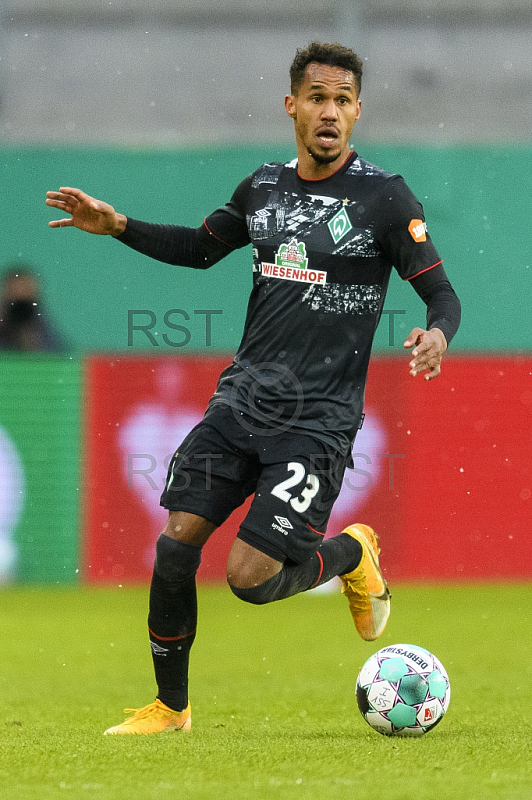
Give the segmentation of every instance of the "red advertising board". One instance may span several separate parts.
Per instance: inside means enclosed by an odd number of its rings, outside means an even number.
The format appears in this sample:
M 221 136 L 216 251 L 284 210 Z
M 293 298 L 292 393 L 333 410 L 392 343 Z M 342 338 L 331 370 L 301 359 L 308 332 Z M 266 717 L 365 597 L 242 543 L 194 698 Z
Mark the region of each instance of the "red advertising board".
M 532 543 L 530 537 L 532 514 L 531 424 L 532 420 L 532 357 L 489 357 L 449 357 L 441 377 L 434 381 L 434 386 L 412 385 L 409 404 L 409 426 L 412 432 L 409 450 L 408 485 L 403 486 L 401 564 L 397 571 L 399 576 L 435 579 L 524 579 L 532 577 Z
M 353 449 L 355 469 L 347 472 L 327 530 L 332 535 L 354 521 L 368 522 L 380 533 L 385 569 L 390 580 L 452 580 L 531 577 L 532 551 L 527 538 L 531 515 L 532 474 L 529 462 L 532 358 L 448 356 L 441 377 L 429 383 L 409 376 L 405 358 L 376 358 L 371 365 L 366 398 L 366 420 Z M 84 522 L 83 571 L 85 580 L 92 583 L 125 584 L 150 580 L 155 542 L 167 516 L 158 504 L 169 458 L 187 432 L 201 418 L 227 357 L 175 357 L 101 356 L 86 359 Z M 250 501 L 217 530 L 205 548 L 199 575 L 202 580 L 223 580 L 229 549 Z
M 107 357 L 87 358 L 85 379 L 86 393 L 85 427 L 86 465 L 85 524 L 83 570 L 85 580 L 89 582 L 123 583 L 144 582 L 150 578 L 157 537 L 164 525 L 168 513 L 158 505 L 169 459 L 186 434 L 202 417 L 220 371 L 228 362 L 227 358 L 207 358 Z M 205 578 L 220 578 L 223 573 L 223 565 L 228 549 L 229 531 L 231 523 L 218 531 L 204 551 L 201 575 Z

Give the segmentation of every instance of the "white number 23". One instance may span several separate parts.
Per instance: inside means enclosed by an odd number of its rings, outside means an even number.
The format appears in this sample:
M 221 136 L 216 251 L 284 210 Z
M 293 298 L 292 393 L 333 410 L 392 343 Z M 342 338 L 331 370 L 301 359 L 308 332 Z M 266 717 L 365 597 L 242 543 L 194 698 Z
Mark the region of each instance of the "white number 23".
M 288 471 L 292 473 L 290 477 L 278 484 L 271 490 L 271 494 L 290 504 L 296 512 L 303 512 L 309 507 L 312 500 L 319 490 L 319 482 L 318 477 L 310 473 L 308 473 L 306 483 L 299 497 L 293 497 L 288 490 L 300 483 L 305 477 L 305 468 L 300 462 L 290 462 L 287 466 Z

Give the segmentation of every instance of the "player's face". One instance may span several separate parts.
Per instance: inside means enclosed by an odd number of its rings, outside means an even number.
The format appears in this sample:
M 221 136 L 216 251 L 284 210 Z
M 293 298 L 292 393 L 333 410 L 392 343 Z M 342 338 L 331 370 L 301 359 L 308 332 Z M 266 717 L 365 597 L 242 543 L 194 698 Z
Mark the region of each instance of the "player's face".
M 350 153 L 349 140 L 353 126 L 360 116 L 361 104 L 358 95 L 353 73 L 342 68 L 315 63 L 311 63 L 306 68 L 304 78 L 296 95 L 290 95 L 285 98 L 285 107 L 287 112 L 294 120 L 296 139 L 298 150 L 299 170 L 302 177 L 326 177 L 336 171 Z

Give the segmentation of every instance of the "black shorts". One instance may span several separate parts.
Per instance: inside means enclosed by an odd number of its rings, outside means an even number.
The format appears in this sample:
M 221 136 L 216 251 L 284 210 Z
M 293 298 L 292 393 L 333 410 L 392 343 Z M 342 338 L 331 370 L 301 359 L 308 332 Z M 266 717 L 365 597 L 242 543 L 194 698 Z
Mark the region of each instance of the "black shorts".
M 161 497 L 161 505 L 170 510 L 183 511 L 200 515 L 219 527 L 251 494 L 255 495 L 237 536 L 257 549 L 283 562 L 287 560 L 303 563 L 315 552 L 321 543 L 334 502 L 340 490 L 347 458 L 325 443 L 310 436 L 286 431 L 271 435 L 271 429 L 262 434 L 255 421 L 248 424 L 243 416 L 226 406 L 219 406 L 193 428 L 184 440 L 170 462 L 165 488 Z

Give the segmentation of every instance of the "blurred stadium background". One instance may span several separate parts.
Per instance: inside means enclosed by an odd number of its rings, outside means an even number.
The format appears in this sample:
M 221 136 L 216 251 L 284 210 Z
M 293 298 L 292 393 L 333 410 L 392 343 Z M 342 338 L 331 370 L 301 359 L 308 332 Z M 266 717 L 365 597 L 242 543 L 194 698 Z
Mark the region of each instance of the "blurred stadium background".
M 463 323 L 437 381 L 428 385 L 408 378 L 402 339 L 425 316 L 416 295 L 393 279 L 378 334 L 367 394 L 367 420 L 355 447 L 355 470 L 348 474 L 330 529 L 360 518 L 381 531 L 390 580 L 443 580 L 528 579 L 532 576 L 530 429 L 532 406 L 531 261 L 529 237 L 532 167 L 532 7 L 528 0 L 381 0 L 377 3 L 262 0 L 179 0 L 0 0 L 0 151 L 2 227 L 1 267 L 28 264 L 41 276 L 47 312 L 70 345 L 66 355 L 0 354 L 0 577 L 5 582 L 128 584 L 148 580 L 154 543 L 165 514 L 157 506 L 168 455 L 201 415 L 220 370 L 239 343 L 251 281 L 250 252 L 240 252 L 203 274 L 150 261 L 113 241 L 46 227 L 53 213 L 43 204 L 46 190 L 73 184 L 138 219 L 196 225 L 216 206 L 226 201 L 239 181 L 263 162 L 294 157 L 293 130 L 281 106 L 295 49 L 316 38 L 347 43 L 366 60 L 362 116 L 352 142 L 363 157 L 403 176 L 424 204 L 430 230 L 463 304 Z M 201 571 L 205 581 L 223 576 L 224 556 L 241 517 L 236 515 L 209 546 Z

